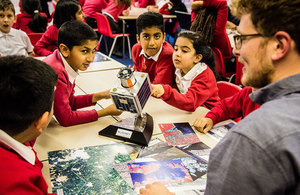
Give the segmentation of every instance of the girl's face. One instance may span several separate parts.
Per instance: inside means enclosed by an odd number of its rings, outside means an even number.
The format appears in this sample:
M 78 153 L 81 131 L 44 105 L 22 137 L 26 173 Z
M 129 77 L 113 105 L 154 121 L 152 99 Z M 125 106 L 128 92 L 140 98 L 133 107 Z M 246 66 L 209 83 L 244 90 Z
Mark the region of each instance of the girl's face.
M 178 37 L 175 44 L 174 49 L 173 55 L 172 57 L 174 66 L 179 69 L 181 69 L 184 75 L 190 71 L 194 66 L 197 63 L 202 59 L 202 55 L 200 54 L 196 54 L 196 52 L 191 41 L 187 38 L 183 37 Z
M 82 21 L 83 23 L 85 16 L 82 10 L 81 6 L 77 6 L 79 7 L 78 10 L 75 15 L 76 20 Z

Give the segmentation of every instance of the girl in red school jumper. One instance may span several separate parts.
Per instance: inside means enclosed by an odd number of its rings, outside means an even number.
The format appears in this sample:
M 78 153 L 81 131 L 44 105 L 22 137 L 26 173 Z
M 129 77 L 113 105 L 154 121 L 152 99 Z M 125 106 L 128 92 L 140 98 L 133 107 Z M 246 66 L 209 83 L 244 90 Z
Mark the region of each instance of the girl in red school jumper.
M 21 2 L 22 11 L 23 12 L 17 15 L 17 19 L 13 26 L 13 28 L 20 29 L 28 34 L 31 33 L 42 33 L 46 31 L 47 26 L 48 22 L 47 15 L 44 13 L 40 13 L 40 0 L 23 0 L 19 2 Z
M 84 13 L 86 17 L 85 19 L 87 24 L 88 24 L 93 28 L 97 28 L 96 13 L 102 13 L 102 11 L 108 4 L 109 0 L 87 0 L 82 8 Z
M 145 8 L 150 5 L 152 5 L 152 6 L 156 5 L 156 4 L 155 0 L 133 0 L 133 6 L 139 8 Z
M 193 27 L 193 22 L 195 18 L 200 7 L 213 8 L 215 8 L 217 13 L 216 14 L 216 20 L 213 33 L 212 41 L 210 45 L 211 47 L 215 47 L 219 49 L 222 53 L 225 64 L 229 62 L 232 57 L 232 50 L 228 36 L 226 32 L 226 26 L 228 15 L 228 8 L 226 0 L 207 0 L 201 1 L 195 0 L 192 4 L 192 8 L 191 19 L 192 25 Z M 227 67 L 226 67 L 226 71 L 228 68 L 233 71 L 234 67 Z M 209 33 L 207 32 L 202 32 L 205 33 Z M 192 31 L 192 26 L 191 29 Z
M 54 15 L 54 19 L 53 23 L 55 23 L 49 27 L 38 42 L 36 44 L 34 47 L 34 51 L 36 55 L 43 56 L 47 56 L 52 53 L 56 48 L 57 50 L 57 44 L 58 30 L 59 28 L 64 22 L 72 20 L 76 20 L 83 21 L 84 19 L 84 13 L 83 13 L 80 5 L 77 0 L 60 0 L 57 4 Z
M 210 109 L 216 105 L 219 101 L 218 90 L 215 75 L 209 65 L 212 66 L 214 62 L 213 54 L 211 49 L 203 40 L 199 34 L 191 31 L 181 31 L 178 35 L 178 37 L 175 43 L 173 57 L 173 63 L 176 69 L 175 73 L 176 79 L 177 90 L 168 85 L 152 85 L 152 95 L 163 100 L 167 103 L 177 108 L 191 112 L 195 111 L 200 105 Z

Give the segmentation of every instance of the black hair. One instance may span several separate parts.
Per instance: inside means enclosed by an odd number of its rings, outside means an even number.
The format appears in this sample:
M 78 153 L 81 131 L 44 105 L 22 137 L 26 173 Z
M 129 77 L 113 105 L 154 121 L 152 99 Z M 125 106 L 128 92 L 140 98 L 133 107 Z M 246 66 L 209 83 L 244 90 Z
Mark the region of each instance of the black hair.
M 217 9 L 213 7 L 201 7 L 198 12 L 192 24 L 191 25 L 190 30 L 195 32 L 199 32 L 203 37 L 204 41 L 206 41 L 209 45 L 211 44 L 213 40 L 215 27 L 216 23 L 217 13 Z
M 17 56 L 6 56 L 0 58 L 0 129 L 12 136 L 19 134 L 25 130 L 37 119 L 42 116 L 44 112 L 51 112 L 54 95 L 54 90 L 57 80 L 57 73 L 47 64 L 31 57 Z
M 59 28 L 58 37 L 58 46 L 61 44 L 65 44 L 71 51 L 74 46 L 79 46 L 84 44 L 85 43 L 89 40 L 91 41 L 98 40 L 98 38 L 96 32 L 87 24 L 83 22 L 77 20 L 74 20 L 66 22 Z
M 25 12 L 28 14 L 33 15 L 33 16 L 32 20 L 28 23 L 29 28 L 34 32 L 37 33 L 42 33 L 46 31 L 48 21 L 46 17 L 43 16 L 39 13 L 41 10 L 40 0 L 22 0 L 21 2 L 21 6 L 24 12 Z
M 76 20 L 76 13 L 79 9 L 80 4 L 79 4 L 77 0 L 60 0 L 57 4 L 55 10 L 53 20 L 53 24 L 55 24 L 57 28 L 61 28 L 60 27 L 64 22 L 72 20 Z
M 9 10 L 13 11 L 13 12 L 15 16 L 15 9 L 13 3 L 9 0 L 1 0 L 0 3 L 0 10 L 3 11 Z
M 215 75 L 215 69 L 214 56 L 213 52 L 211 48 L 208 44 L 204 39 L 202 35 L 198 33 L 191 31 L 185 30 L 181 30 L 183 31 L 180 31 L 177 38 L 182 37 L 189 39 L 193 45 L 194 48 L 196 52 L 196 54 L 201 54 L 202 56 L 202 58 L 200 62 L 203 62 L 209 66 L 210 68 L 214 73 Z
M 164 27 L 164 23 L 163 16 L 159 13 L 150 11 L 142 14 L 137 18 L 136 24 L 137 34 L 140 35 L 140 34 L 144 29 L 152 27 L 156 27 L 162 31 L 163 34 L 165 31 Z

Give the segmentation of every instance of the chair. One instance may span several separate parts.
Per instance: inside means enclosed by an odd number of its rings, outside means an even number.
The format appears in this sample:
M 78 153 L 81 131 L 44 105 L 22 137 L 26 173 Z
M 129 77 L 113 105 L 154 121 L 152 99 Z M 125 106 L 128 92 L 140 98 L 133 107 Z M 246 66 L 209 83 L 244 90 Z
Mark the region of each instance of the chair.
M 225 98 L 230 97 L 239 92 L 242 88 L 237 85 L 234 84 L 226 81 L 218 81 L 217 84 L 217 86 L 219 90 L 219 96 L 221 100 Z
M 189 13 L 184 12 L 175 10 L 175 14 L 177 18 L 177 22 L 178 21 L 181 28 L 186 30 L 190 30 L 191 22 L 191 14 Z
M 120 37 L 126 36 L 127 38 L 129 54 L 130 60 L 131 58 L 131 48 L 130 44 L 129 35 L 130 34 L 126 33 L 123 35 L 123 33 L 114 34 L 112 33 L 110 25 L 106 16 L 100 13 L 96 13 L 97 28 L 99 33 L 101 33 L 101 35 L 99 41 L 99 46 L 101 42 L 103 36 L 106 36 L 114 39 L 113 43 L 108 56 L 110 57 L 112 53 L 116 43 L 116 40 Z
M 42 37 L 43 33 L 29 33 L 28 36 L 30 39 L 32 45 L 34 46 L 38 40 Z
M 228 78 L 232 76 L 235 73 L 231 72 L 230 73 L 226 72 L 225 66 L 222 54 L 218 48 L 212 47 L 212 48 L 214 54 L 215 62 L 216 72 L 221 76 L 224 78 Z

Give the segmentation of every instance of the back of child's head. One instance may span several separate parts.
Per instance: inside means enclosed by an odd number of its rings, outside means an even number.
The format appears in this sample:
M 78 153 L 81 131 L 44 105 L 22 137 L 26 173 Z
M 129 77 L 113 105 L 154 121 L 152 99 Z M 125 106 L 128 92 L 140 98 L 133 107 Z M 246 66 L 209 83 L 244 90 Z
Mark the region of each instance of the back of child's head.
M 77 0 L 60 0 L 57 4 L 55 9 L 53 22 L 56 26 L 57 28 L 61 28 L 60 27 L 64 22 L 72 20 L 76 20 L 76 13 L 79 9 L 80 4 L 79 4 Z
M 42 33 L 46 31 L 47 24 L 48 22 L 47 18 L 39 14 L 39 13 L 41 9 L 40 0 L 22 0 L 21 5 L 24 12 L 33 16 L 32 20 L 28 23 L 29 28 L 34 32 L 37 33 Z
M 202 35 L 198 33 L 191 31 L 186 30 L 182 30 L 178 35 L 177 39 L 178 38 L 181 37 L 189 39 L 193 45 L 194 48 L 196 52 L 196 54 L 201 54 L 202 56 L 202 58 L 200 62 L 204 62 L 205 63 L 214 71 L 214 56 L 213 52 L 211 48 L 208 44 L 204 39 Z
M 6 56 L 0 58 L 0 129 L 12 136 L 16 135 L 27 129 L 34 121 L 43 115 L 43 113 L 51 111 L 54 94 L 54 89 L 57 79 L 57 73 L 47 64 L 31 57 L 15 56 Z
M 71 51 L 74 46 L 80 46 L 84 44 L 88 41 L 97 41 L 98 39 L 96 32 L 88 25 L 85 23 L 77 20 L 73 20 L 71 21 L 66 22 L 59 28 L 58 37 L 58 47 L 61 43 L 62 44 L 66 45 Z
M 9 0 L 1 0 L 0 3 L 0 11 L 4 11 L 11 10 L 15 16 L 15 9 L 13 3 Z
M 150 11 L 142 14 L 137 18 L 136 24 L 137 34 L 140 35 L 144 29 L 148 28 L 155 27 L 159 29 L 164 33 L 164 21 L 163 16 L 159 13 Z

